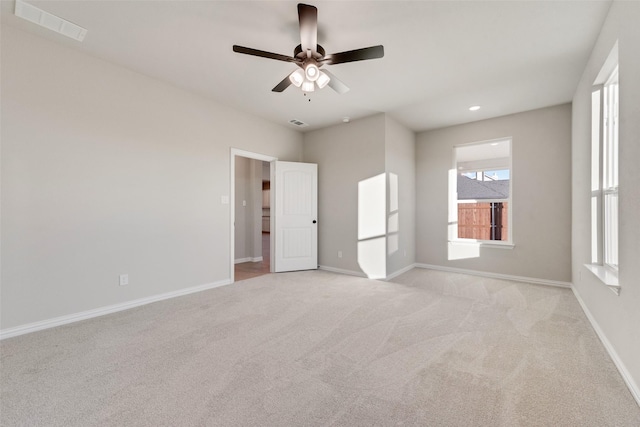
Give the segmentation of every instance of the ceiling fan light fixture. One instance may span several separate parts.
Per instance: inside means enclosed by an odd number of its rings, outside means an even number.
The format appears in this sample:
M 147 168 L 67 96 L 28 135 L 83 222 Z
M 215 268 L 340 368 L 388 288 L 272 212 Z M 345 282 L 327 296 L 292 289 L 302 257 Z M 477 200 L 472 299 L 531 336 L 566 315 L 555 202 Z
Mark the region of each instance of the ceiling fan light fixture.
M 324 72 L 320 71 L 319 76 L 316 82 L 319 88 L 322 89 L 329 83 L 330 79 L 330 77 L 326 74 Z
M 292 63 L 301 68 L 288 75 L 273 88 L 272 92 L 281 93 L 292 84 L 305 92 L 314 92 L 316 84 L 320 90 L 328 85 L 339 94 L 343 94 L 349 91 L 348 87 L 329 71 L 323 72 L 319 69 L 324 65 L 333 65 L 375 59 L 384 57 L 384 47 L 380 45 L 350 50 L 326 55 L 325 50 L 318 42 L 318 27 L 317 18 L 318 12 L 316 6 L 301 3 L 297 4 L 301 43 L 293 49 L 293 56 L 284 55 L 238 45 L 233 45 L 233 51 L 237 53 Z M 14 0 L 19 3 L 23 0 Z
M 303 71 L 299 69 L 290 74 L 289 78 L 293 85 L 297 87 L 300 87 L 303 83 L 305 79 L 305 75 Z
M 306 77 L 309 81 L 313 82 L 317 80 L 320 74 L 320 71 L 316 64 L 310 63 L 312 64 L 308 64 L 305 68 L 305 73 Z

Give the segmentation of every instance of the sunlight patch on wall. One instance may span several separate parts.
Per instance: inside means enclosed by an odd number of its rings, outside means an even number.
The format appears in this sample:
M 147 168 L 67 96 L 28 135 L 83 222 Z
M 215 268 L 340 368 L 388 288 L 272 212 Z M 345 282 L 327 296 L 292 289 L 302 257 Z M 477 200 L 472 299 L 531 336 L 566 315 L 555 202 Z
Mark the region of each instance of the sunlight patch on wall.
M 389 256 L 395 253 L 399 250 L 399 214 L 397 211 L 389 214 L 388 223 L 388 239 L 387 250 Z
M 400 230 L 399 219 L 399 196 L 398 175 L 393 173 L 389 173 L 389 212 L 387 228 L 388 235 L 387 248 L 387 252 L 389 256 L 399 251 L 399 234 Z
M 386 186 L 385 173 L 380 175 L 358 182 L 358 240 L 368 239 L 379 236 L 384 236 L 386 232 Z
M 395 234 L 390 234 L 387 238 L 387 247 L 388 255 L 391 255 L 395 253 L 399 250 L 399 236 L 396 232 Z
M 454 242 L 458 237 L 458 214 L 457 191 L 457 169 L 450 169 L 448 172 L 448 254 L 448 260 L 456 260 L 461 259 L 476 258 L 480 256 L 480 243 L 475 243 L 470 241 L 462 242 Z
M 389 215 L 388 226 L 388 232 L 391 233 L 395 233 L 399 232 L 399 216 L 398 212 L 394 212 Z
M 448 239 L 449 241 L 453 240 L 457 238 L 457 223 L 458 219 L 457 214 L 457 173 L 456 169 L 450 169 L 448 172 Z
M 386 239 L 384 236 L 358 242 L 358 263 L 360 267 L 369 279 L 382 279 L 386 278 Z
M 386 261 L 387 241 L 386 237 L 387 217 L 386 204 L 387 206 L 386 175 L 385 173 L 358 182 L 358 252 L 357 257 L 359 266 L 370 279 L 386 278 Z
M 399 207 L 399 199 L 398 194 L 399 190 L 398 183 L 398 175 L 393 173 L 389 173 L 389 211 L 392 213 L 398 211 Z
M 480 243 L 466 242 L 463 243 L 459 242 L 448 242 L 448 260 L 466 259 L 471 258 L 476 258 L 480 256 Z

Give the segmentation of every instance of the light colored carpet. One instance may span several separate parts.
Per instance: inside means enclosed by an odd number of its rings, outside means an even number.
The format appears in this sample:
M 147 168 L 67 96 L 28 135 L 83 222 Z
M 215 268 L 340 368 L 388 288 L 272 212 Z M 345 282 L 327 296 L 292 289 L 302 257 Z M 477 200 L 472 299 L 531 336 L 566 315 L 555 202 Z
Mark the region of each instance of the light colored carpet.
M 223 287 L 45 331 L 5 340 L 1 344 L 1 424 L 5 426 L 183 426 L 187 425 L 236 426 L 640 426 L 640 411 L 588 322 L 570 290 L 415 269 L 389 283 L 314 271 L 268 275 Z

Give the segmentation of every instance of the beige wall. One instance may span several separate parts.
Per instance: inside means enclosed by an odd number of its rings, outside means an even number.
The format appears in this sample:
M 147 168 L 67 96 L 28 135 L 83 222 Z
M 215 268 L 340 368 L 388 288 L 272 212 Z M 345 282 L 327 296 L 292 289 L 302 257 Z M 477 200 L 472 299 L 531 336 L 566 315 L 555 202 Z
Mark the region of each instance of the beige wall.
M 415 196 L 415 134 L 383 113 L 366 118 L 306 133 L 304 137 L 304 161 L 318 164 L 319 189 L 319 264 L 324 267 L 350 273 L 387 277 L 414 264 Z M 381 182 L 386 186 L 378 189 L 386 193 L 386 209 L 387 225 L 393 224 L 393 214 L 399 215 L 399 230 L 395 232 L 386 227 L 380 241 L 384 240 L 381 253 L 375 243 L 358 240 L 358 203 L 359 183 L 386 173 Z M 390 213 L 390 172 L 398 176 L 398 209 Z M 363 253 L 370 250 L 375 252 L 375 257 L 364 257 Z M 338 251 L 342 251 L 342 258 L 337 257 Z
M 252 224 L 252 216 L 247 214 L 247 207 L 243 205 L 243 201 L 247 201 L 250 190 L 250 159 L 238 156 L 235 156 L 235 182 L 234 239 L 234 257 L 236 261 L 241 260 L 249 256 L 247 254 L 252 246 L 250 239 L 252 236 L 250 232 Z
M 2 248 L 1 329 L 7 328 L 201 285 L 220 282 L 230 279 L 230 205 L 221 204 L 221 195 L 230 196 L 230 147 L 275 156 L 283 160 L 301 161 L 302 134 L 234 110 L 217 103 L 7 26 L 3 26 L 1 44 Z M 130 285 L 118 286 L 118 274 L 129 273 Z
M 262 242 L 261 238 L 262 214 L 262 161 L 236 156 L 235 161 L 235 240 L 234 250 L 236 261 L 247 262 L 248 259 L 253 260 L 262 256 Z
M 385 118 L 383 114 L 374 116 L 318 130 L 304 133 L 304 162 L 318 163 L 318 257 L 319 265 L 358 273 L 362 273 L 357 258 L 357 248 L 358 182 L 385 173 Z M 338 259 L 337 252 L 342 251 L 343 257 Z
M 583 301 L 608 345 L 614 353 L 614 359 L 626 374 L 625 378 L 635 392 L 636 400 L 640 402 L 640 223 L 637 216 L 640 211 L 640 132 L 640 49 L 640 2 L 614 1 L 573 99 L 572 176 L 573 194 L 572 233 L 572 261 L 574 289 Z M 618 297 L 583 266 L 590 261 L 590 195 L 591 87 L 604 62 L 617 40 L 619 45 L 619 74 L 620 78 L 619 133 L 620 150 L 619 171 L 619 278 L 622 289 Z
M 251 214 L 253 215 L 253 227 L 252 231 L 253 235 L 252 242 L 252 252 L 251 256 L 255 259 L 263 257 L 262 248 L 262 217 L 263 213 L 262 204 L 262 194 L 263 164 L 267 166 L 266 170 L 269 170 L 269 163 L 254 159 L 252 162 L 252 171 L 253 185 Z
M 398 209 L 393 211 L 393 203 L 388 203 L 389 213 L 389 225 L 397 224 L 398 232 L 394 233 L 390 227 L 388 231 L 388 246 L 387 277 L 415 264 L 415 201 L 416 197 L 415 188 L 415 133 L 388 116 L 386 116 L 385 127 L 385 152 L 386 170 L 389 175 L 388 183 L 388 198 L 392 197 L 395 190 L 391 188 L 394 180 L 390 174 L 397 176 L 397 189 Z M 396 213 L 398 217 L 397 223 L 393 217 Z
M 567 104 L 425 132 L 417 134 L 416 157 L 416 195 L 417 200 L 416 229 L 416 263 L 562 282 L 571 282 L 571 230 L 571 105 Z M 447 178 L 453 163 L 453 146 L 461 144 L 494 139 L 502 137 L 512 137 L 513 241 L 515 245 L 514 249 L 486 248 L 460 257 L 460 252 L 450 253 L 447 240 L 448 212 Z

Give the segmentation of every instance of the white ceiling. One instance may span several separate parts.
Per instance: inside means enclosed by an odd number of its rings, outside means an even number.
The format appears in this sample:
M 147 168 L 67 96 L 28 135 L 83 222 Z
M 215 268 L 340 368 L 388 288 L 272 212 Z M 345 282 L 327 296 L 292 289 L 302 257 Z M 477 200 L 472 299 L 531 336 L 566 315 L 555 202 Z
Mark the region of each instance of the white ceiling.
M 309 1 L 318 8 L 319 33 L 318 42 L 330 53 L 383 44 L 386 56 L 381 59 L 328 66 L 329 70 L 350 87 L 351 91 L 341 96 L 328 87 L 311 95 L 311 101 L 292 85 L 283 93 L 270 92 L 272 88 L 295 68 L 293 64 L 233 53 L 233 44 L 289 55 L 299 42 L 296 1 L 27 1 L 38 7 L 88 29 L 84 43 L 75 41 L 13 16 L 14 1 L 2 0 L 2 25 L 11 25 L 194 92 L 277 123 L 296 128 L 287 121 L 297 119 L 309 124 L 305 131 L 339 123 L 345 115 L 354 119 L 385 111 L 413 130 L 420 131 L 564 103 L 570 101 L 610 5 L 611 1 Z M 480 111 L 470 112 L 468 106 L 482 105 Z

